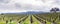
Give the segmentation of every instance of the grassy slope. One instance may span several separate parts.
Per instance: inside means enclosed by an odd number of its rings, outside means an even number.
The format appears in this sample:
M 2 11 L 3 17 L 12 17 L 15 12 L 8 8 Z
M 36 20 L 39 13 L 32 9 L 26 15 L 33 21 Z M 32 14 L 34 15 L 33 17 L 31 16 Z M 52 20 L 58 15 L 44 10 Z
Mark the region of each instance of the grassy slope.
M 30 16 L 21 24 L 31 24 L 30 21 Z
M 33 20 L 33 24 L 40 24 L 40 23 L 32 14 Z
M 52 14 L 41 14 L 44 16 L 49 16 L 46 18 L 50 18 L 51 15 L 52 15 L 53 20 L 52 18 L 53 21 L 55 17 L 56 15 L 56 18 L 58 14 L 59 14 L 60 17 L 60 13 L 56 13 Z M 21 23 L 25 24 L 31 24 L 30 21 L 30 16 L 23 22 Z M 32 16 L 34 21 L 33 24 L 40 24 L 40 23 L 36 18 Z M 9 16 L 16 16 L 18 15 L 7 15 L 8 17 L 7 18 L 5 17 L 6 20 L 10 19 Z M 58 17 L 56 20 L 56 22 L 59 24 L 60 24 L 60 21 Z M 5 21 L 1 21 L 0 19 L 0 24 L 6 24 Z M 49 24 L 51 23 L 47 21 L 47 24 Z M 16 24 L 16 22 L 11 23 L 14 24 Z M 3 18 L 1 17 L 0 17 L 0 18 Z M 3 15 L 0 15 L 1 16 Z M 6 16 L 6 15 L 5 14 L 5 16 Z M 22 16 L 22 15 L 21 14 L 21 16 Z M 20 16 L 18 16 L 18 17 L 19 17 Z

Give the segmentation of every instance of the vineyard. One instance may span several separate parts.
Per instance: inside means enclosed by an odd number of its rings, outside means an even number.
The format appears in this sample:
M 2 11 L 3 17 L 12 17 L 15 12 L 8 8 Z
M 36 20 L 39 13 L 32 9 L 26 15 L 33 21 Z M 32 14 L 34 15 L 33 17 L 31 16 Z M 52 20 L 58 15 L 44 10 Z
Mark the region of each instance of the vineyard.
M 0 24 L 60 24 L 60 13 L 47 13 L 43 14 L 28 14 L 30 15 L 26 14 L 0 14 Z

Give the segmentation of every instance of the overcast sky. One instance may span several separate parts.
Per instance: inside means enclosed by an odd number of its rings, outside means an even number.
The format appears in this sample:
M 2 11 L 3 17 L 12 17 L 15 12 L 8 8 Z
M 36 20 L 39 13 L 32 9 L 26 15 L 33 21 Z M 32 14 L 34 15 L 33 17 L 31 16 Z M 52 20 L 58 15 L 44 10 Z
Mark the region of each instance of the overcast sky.
M 56 7 L 60 8 L 60 0 L 0 0 L 0 13 L 4 13 L 9 12 L 7 13 L 12 12 L 20 12 L 33 11 L 40 11 L 49 12 L 50 9 Z

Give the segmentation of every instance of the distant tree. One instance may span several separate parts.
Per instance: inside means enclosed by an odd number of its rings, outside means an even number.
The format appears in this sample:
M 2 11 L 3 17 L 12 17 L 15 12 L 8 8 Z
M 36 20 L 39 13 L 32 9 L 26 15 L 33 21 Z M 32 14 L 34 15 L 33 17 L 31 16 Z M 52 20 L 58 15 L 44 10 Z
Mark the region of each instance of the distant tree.
M 58 10 L 59 12 L 59 8 L 55 8 L 57 12 Z
M 49 11 L 51 12 L 55 12 L 55 14 L 58 10 L 59 12 L 59 8 L 55 8 L 57 7 L 53 8 Z
M 4 13 L 1 13 L 1 14 L 3 18 L 4 21 L 4 16 L 5 18 Z
M 1 15 L 4 15 L 2 12 Z

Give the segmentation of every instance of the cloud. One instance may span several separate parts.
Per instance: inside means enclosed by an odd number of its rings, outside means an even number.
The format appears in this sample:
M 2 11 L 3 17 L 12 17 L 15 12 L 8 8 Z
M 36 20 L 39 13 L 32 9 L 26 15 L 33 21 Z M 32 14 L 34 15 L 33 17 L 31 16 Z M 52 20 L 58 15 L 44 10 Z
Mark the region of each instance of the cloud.
M 26 11 L 24 12 L 32 10 L 31 11 L 33 10 L 34 12 L 35 10 L 38 11 L 44 11 L 48 12 L 51 8 L 56 7 L 60 8 L 60 0 L 0 0 L 0 12 L 21 12 Z
M 0 3 L 9 3 L 11 1 L 9 0 L 0 0 Z

